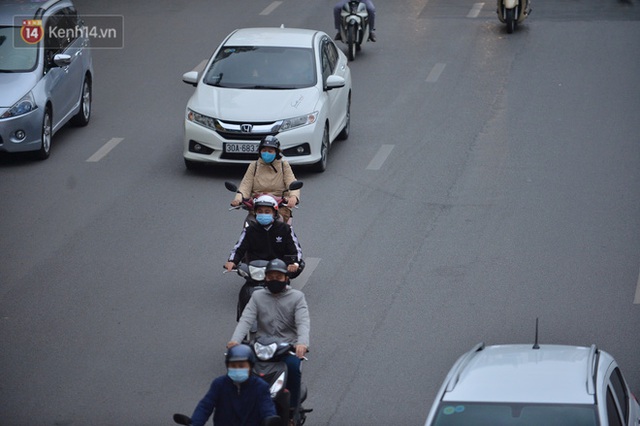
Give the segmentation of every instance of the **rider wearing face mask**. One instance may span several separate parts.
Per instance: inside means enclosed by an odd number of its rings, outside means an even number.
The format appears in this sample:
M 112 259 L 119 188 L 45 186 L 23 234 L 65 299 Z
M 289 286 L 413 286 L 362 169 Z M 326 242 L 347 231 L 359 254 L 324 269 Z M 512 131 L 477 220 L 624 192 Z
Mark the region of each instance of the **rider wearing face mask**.
M 213 412 L 213 422 L 214 426 L 220 425 L 224 426 L 231 425 L 258 425 L 266 418 L 277 415 L 275 406 L 271 398 L 268 384 L 260 378 L 251 375 L 251 370 L 255 362 L 255 357 L 250 347 L 246 345 L 238 345 L 228 349 L 225 359 L 225 363 L 227 367 L 227 374 L 216 378 L 212 383 L 209 390 L 197 406 L 191 418 L 192 426 L 204 426 Z
M 297 273 L 302 261 L 302 251 L 297 237 L 290 225 L 276 219 L 278 215 L 278 205 L 276 200 L 268 195 L 262 195 L 254 200 L 254 210 L 257 222 L 250 222 L 243 230 L 238 241 L 233 248 L 227 261 L 224 266 L 230 272 L 242 260 L 249 262 L 253 260 L 287 259 L 288 264 L 287 268 L 289 273 Z
M 292 344 L 295 348 L 295 355 L 289 355 L 285 359 L 288 369 L 289 377 L 287 387 L 291 395 L 291 408 L 297 407 L 299 401 L 301 377 L 300 362 L 309 348 L 310 319 L 307 304 L 304 293 L 288 286 L 289 282 L 287 266 L 281 259 L 273 259 L 266 267 L 266 290 L 260 289 L 255 291 L 244 310 L 231 339 L 227 345 L 228 349 L 235 347 L 249 331 L 256 320 L 258 325 L 257 338 L 264 337 L 274 337 L 280 341 Z
M 240 184 L 239 190 L 231 204 L 233 206 L 239 206 L 243 198 L 255 197 L 259 194 L 268 193 L 278 197 L 287 196 L 287 204 L 280 209 L 280 214 L 286 223 L 291 216 L 291 209 L 299 202 L 300 194 L 300 190 L 286 191 L 289 186 L 296 178 L 289 163 L 283 159 L 279 140 L 274 136 L 269 135 L 263 138 L 260 143 L 258 149 L 260 158 L 249 165 L 245 174 Z

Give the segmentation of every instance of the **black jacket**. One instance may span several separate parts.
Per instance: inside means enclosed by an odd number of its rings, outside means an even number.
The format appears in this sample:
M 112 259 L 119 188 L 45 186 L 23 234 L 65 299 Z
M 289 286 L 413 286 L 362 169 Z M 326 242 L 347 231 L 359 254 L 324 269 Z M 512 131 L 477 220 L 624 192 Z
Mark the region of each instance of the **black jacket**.
M 302 251 L 298 239 L 290 225 L 280 221 L 275 221 L 270 226 L 265 227 L 256 222 L 250 222 L 249 226 L 244 228 L 242 233 L 238 241 L 230 253 L 229 260 L 237 265 L 240 261 L 263 260 L 271 260 L 277 258 L 282 260 L 289 264 L 302 261 Z M 247 259 L 244 258 L 246 253 Z

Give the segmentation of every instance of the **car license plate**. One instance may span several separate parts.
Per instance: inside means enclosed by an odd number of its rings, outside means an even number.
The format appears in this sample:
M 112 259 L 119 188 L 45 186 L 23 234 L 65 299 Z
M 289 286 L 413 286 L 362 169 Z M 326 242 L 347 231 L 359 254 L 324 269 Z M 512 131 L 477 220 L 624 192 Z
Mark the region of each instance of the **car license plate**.
M 245 153 L 250 154 L 257 153 L 258 143 L 224 143 L 224 153 Z

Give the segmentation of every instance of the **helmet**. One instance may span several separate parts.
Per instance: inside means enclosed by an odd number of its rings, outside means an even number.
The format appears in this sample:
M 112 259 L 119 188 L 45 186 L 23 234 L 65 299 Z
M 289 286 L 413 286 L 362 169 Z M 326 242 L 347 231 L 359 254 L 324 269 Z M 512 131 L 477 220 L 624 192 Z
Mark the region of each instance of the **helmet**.
M 245 344 L 239 344 L 228 349 L 225 355 L 225 363 L 227 366 L 230 362 L 241 361 L 248 361 L 253 368 L 256 360 L 255 356 L 251 347 Z
M 265 272 L 276 271 L 286 274 L 288 273 L 288 271 L 286 263 L 282 260 L 276 258 L 276 259 L 271 260 L 267 265 Z
M 253 202 L 253 206 L 254 210 L 258 208 L 256 207 L 264 206 L 273 208 L 277 215 L 278 207 L 278 203 L 275 198 L 270 195 L 260 195 L 259 197 L 255 198 Z
M 275 149 L 276 151 L 276 158 L 280 158 L 281 157 L 280 142 L 277 137 L 276 137 L 272 135 L 268 135 L 263 138 L 260 142 L 259 146 L 258 147 L 258 152 L 259 154 L 263 147 L 271 147 Z

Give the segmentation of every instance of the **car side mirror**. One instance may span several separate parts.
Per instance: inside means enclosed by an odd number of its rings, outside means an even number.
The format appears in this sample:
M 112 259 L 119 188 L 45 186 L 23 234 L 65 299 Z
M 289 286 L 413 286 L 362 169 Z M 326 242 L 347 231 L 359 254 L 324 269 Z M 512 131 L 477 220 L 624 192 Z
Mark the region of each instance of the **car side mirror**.
M 344 87 L 346 84 L 346 82 L 344 78 L 336 75 L 331 75 L 327 78 L 325 86 L 325 90 L 332 90 L 332 89 Z
M 71 56 L 67 54 L 56 54 L 53 59 L 53 64 L 58 67 L 64 67 L 70 65 L 71 61 Z
M 182 78 L 183 82 L 184 82 L 193 86 L 196 87 L 198 83 L 198 72 L 196 71 L 192 71 L 185 73 Z

